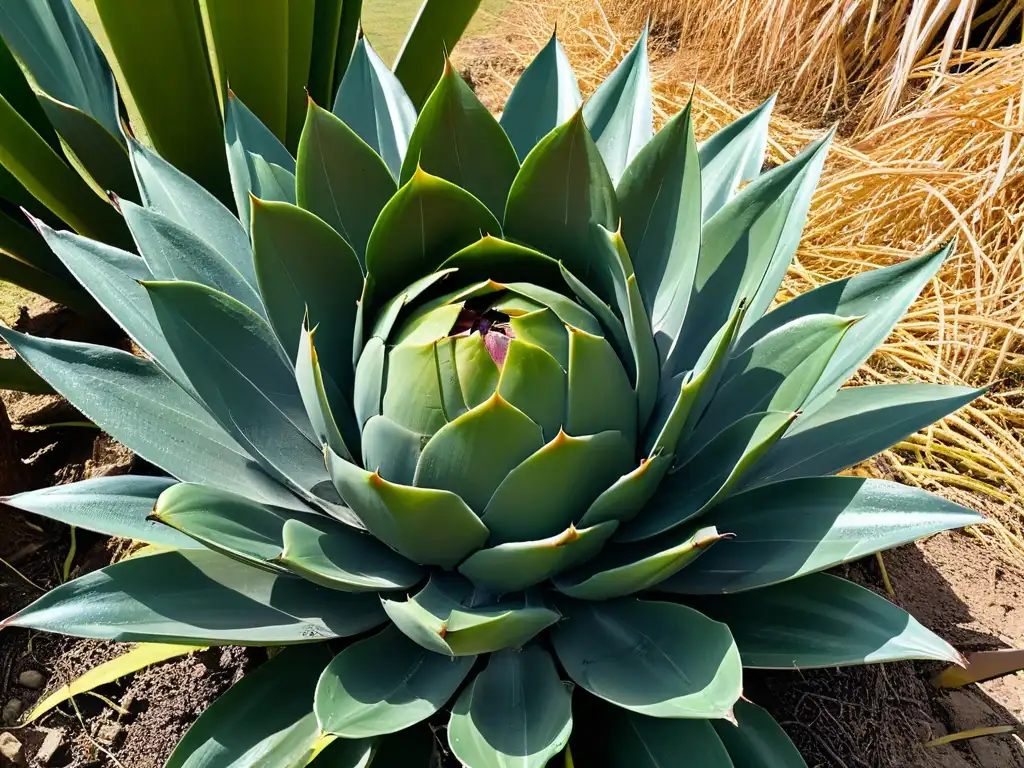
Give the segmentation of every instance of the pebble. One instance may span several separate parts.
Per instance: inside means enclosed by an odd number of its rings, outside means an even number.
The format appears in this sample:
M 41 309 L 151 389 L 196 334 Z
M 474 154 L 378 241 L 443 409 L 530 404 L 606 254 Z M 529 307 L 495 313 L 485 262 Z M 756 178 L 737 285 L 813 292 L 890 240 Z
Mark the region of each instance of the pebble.
M 0 733 L 0 757 L 4 758 L 15 766 L 23 766 L 26 764 L 23 746 L 16 737 L 9 733 Z
M 49 765 L 63 745 L 64 739 L 64 729 L 48 729 L 42 743 L 36 754 L 36 759 L 38 763 L 44 766 Z
M 23 703 L 20 699 L 12 698 L 3 707 L 0 716 L 0 720 L 5 725 L 13 725 L 18 719 L 23 710 Z
M 119 747 L 125 736 L 125 728 L 116 722 L 105 722 L 99 725 L 95 735 L 96 740 L 102 744 L 111 748 L 116 749 Z
M 41 689 L 45 683 L 45 678 L 43 674 L 36 670 L 25 670 L 19 675 L 18 680 L 19 685 L 28 689 L 37 690 Z

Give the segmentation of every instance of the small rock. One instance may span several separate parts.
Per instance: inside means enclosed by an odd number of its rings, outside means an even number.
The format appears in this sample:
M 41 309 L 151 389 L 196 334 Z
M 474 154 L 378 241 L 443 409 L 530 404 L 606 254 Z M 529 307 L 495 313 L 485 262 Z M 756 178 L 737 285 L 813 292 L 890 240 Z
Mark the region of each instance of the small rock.
M 2 707 L 2 715 L 0 715 L 0 719 L 4 725 L 13 725 L 18 719 L 23 709 L 23 704 L 21 700 L 16 698 L 12 698 Z
M 10 733 L 0 733 L 0 756 L 14 766 L 22 766 L 26 765 L 24 750 L 20 741 Z
M 45 685 L 45 678 L 43 674 L 36 670 L 25 670 L 19 675 L 18 680 L 19 685 L 34 690 L 39 690 Z
M 125 736 L 125 728 L 118 723 L 110 721 L 102 723 L 97 730 L 95 737 L 97 741 L 104 745 L 114 749 L 118 749 Z
M 49 729 L 39 749 L 36 754 L 36 759 L 41 765 L 45 766 L 49 765 L 63 745 L 64 739 L 64 729 Z

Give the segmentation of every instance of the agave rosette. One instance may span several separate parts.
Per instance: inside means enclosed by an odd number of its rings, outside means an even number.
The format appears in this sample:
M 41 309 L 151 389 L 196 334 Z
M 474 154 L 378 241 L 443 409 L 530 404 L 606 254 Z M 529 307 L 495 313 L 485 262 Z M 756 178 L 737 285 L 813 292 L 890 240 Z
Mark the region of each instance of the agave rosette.
M 237 216 L 184 174 L 133 140 L 129 148 L 142 202 L 119 204 L 142 257 L 37 223 L 52 251 L 146 354 L 0 332 L 32 368 L 111 435 L 171 476 L 98 479 L 14 496 L 11 506 L 165 548 L 71 581 L 7 620 L 6 625 L 119 641 L 290 646 L 247 677 L 198 720 L 168 765 L 195 766 L 226 742 L 213 765 L 251 765 L 255 754 L 288 765 L 427 765 L 435 746 L 427 722 L 444 723 L 453 756 L 471 768 L 545 765 L 571 743 L 578 765 L 672 765 L 681 744 L 700 767 L 804 764 L 770 715 L 742 698 L 742 668 L 825 667 L 902 659 L 959 660 L 956 651 L 883 597 L 823 570 L 980 517 L 918 488 L 836 474 L 977 397 L 976 390 L 924 384 L 839 388 L 884 339 L 951 248 L 821 287 L 771 308 L 797 244 L 831 136 L 817 140 L 791 161 L 762 174 L 770 102 L 697 145 L 689 107 L 653 133 L 645 35 L 584 105 L 565 54 L 553 38 L 523 74 L 498 121 L 449 65 L 419 114 L 365 40 L 360 41 L 331 113 L 310 101 L 296 159 L 235 97 L 227 104 L 226 145 Z

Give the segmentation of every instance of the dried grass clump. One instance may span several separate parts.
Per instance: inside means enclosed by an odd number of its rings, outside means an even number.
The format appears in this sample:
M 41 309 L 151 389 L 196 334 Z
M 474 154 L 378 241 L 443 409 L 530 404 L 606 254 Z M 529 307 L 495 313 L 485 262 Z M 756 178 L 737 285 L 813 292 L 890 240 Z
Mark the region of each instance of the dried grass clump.
M 780 295 L 781 301 L 828 281 L 919 255 L 955 235 L 958 253 L 940 272 L 891 337 L 858 375 L 861 383 L 928 382 L 993 387 L 986 396 L 858 470 L 920 485 L 989 513 L 993 523 L 975 532 L 1024 564 L 1024 76 L 1024 44 L 996 51 L 959 53 L 949 60 L 954 74 L 943 75 L 934 91 L 921 93 L 890 120 L 871 130 L 855 130 L 835 143 L 816 194 L 800 249 Z M 634 41 L 642 25 L 609 17 L 597 0 L 566 0 L 556 5 L 516 1 L 501 22 L 502 34 L 470 45 L 463 52 L 464 65 L 490 108 L 500 108 L 521 68 L 547 40 L 555 23 L 586 95 L 609 72 Z M 756 61 L 734 62 L 725 70 L 708 63 L 721 54 L 691 46 L 679 51 L 656 35 L 653 62 L 656 113 L 661 121 L 684 106 L 701 60 L 694 109 L 698 139 L 704 138 L 756 104 L 759 89 L 736 90 L 728 100 L 717 94 L 745 67 L 757 68 Z M 772 121 L 770 163 L 787 160 L 822 130 L 787 118 L 783 104 Z M 932 77 L 934 62 L 926 60 L 910 77 Z M 784 85 L 785 71 L 778 72 L 770 88 Z
M 1019 22 L 1024 12 L 1024 0 L 717 0 L 605 0 L 605 9 L 628 28 L 641 24 L 649 12 L 654 26 L 686 57 L 699 56 L 708 72 L 726 74 L 730 93 L 736 88 L 764 96 L 779 88 L 781 103 L 792 117 L 820 118 L 827 114 L 849 118 L 860 129 L 878 125 L 892 117 L 908 95 L 927 87 L 934 94 L 946 72 L 954 71 L 969 43 L 985 50 L 1007 42 L 1020 42 Z

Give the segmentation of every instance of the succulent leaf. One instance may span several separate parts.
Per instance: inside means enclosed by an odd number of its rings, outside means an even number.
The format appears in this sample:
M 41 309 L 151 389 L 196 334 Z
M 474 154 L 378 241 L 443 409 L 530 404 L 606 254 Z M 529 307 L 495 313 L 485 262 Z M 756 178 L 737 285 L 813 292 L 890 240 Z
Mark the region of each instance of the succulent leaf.
M 560 662 L 573 681 L 592 694 L 624 709 L 655 717 L 714 719 L 728 716 L 741 693 L 741 669 L 739 653 L 727 626 L 707 618 L 694 610 L 678 604 L 623 598 L 604 602 L 573 601 L 565 606 L 566 620 L 559 623 L 550 635 Z
M 819 573 L 752 592 L 691 600 L 690 604 L 710 617 L 728 624 L 736 641 L 745 667 L 781 669 L 821 668 L 916 659 L 961 663 L 962 657 L 951 645 L 920 624 L 905 611 L 867 589 L 832 575 Z
M 351 60 L 339 87 L 332 111 L 382 158 L 396 180 L 399 178 L 417 116 L 416 110 L 398 79 L 384 63 L 363 35 L 357 42 Z
M 428 440 L 428 436 L 415 433 L 399 425 L 382 415 L 374 415 L 364 425 L 362 435 L 363 466 L 375 471 L 386 480 L 404 485 L 412 485 L 419 457 Z
M 813 477 L 782 481 L 734 495 L 708 513 L 707 521 L 736 536 L 666 583 L 663 588 L 692 594 L 729 593 L 761 587 L 809 574 L 942 531 L 983 521 L 983 516 L 927 492 L 888 481 L 850 477 Z
M 504 215 L 509 190 L 519 169 L 519 163 L 510 141 L 496 120 L 446 59 L 443 74 L 421 110 L 410 138 L 399 181 L 405 185 L 421 169 L 449 181 L 470 193 L 486 205 L 498 220 Z
M 355 415 L 351 405 L 331 378 L 325 376 L 321 368 L 314 340 L 314 331 L 310 331 L 304 320 L 296 361 L 295 374 L 301 397 L 312 427 L 321 445 L 327 445 L 340 456 L 350 461 L 359 456 L 360 431 L 355 422 Z
M 454 754 L 463 764 L 481 768 L 542 768 L 567 744 L 572 727 L 571 689 L 559 679 L 558 672 L 549 652 L 534 644 L 518 651 L 506 650 L 491 655 L 485 668 L 460 695 L 454 706 L 448 728 L 448 740 Z
M 773 768 L 808 768 L 806 764 L 787 735 L 774 719 L 763 709 L 743 699 L 737 702 L 734 710 L 735 724 L 723 721 L 711 721 L 712 726 L 725 746 L 734 765 L 767 765 Z
M 639 467 L 622 476 L 593 502 L 579 522 L 581 526 L 595 525 L 610 520 L 625 522 L 631 520 L 643 509 L 654 494 L 666 474 L 672 466 L 675 458 L 672 454 L 657 453 L 650 458 L 641 460 Z
M 505 105 L 500 122 L 522 162 L 543 137 L 572 117 L 582 104 L 582 99 L 576 79 L 563 47 L 554 33 L 549 41 L 526 68 L 516 83 Z
M 349 740 L 395 733 L 424 720 L 439 710 L 455 692 L 472 668 L 475 657 L 465 656 L 452 659 L 422 648 L 411 641 L 392 625 L 378 634 L 355 643 L 338 654 L 324 670 L 316 689 L 314 708 L 321 730 Z

